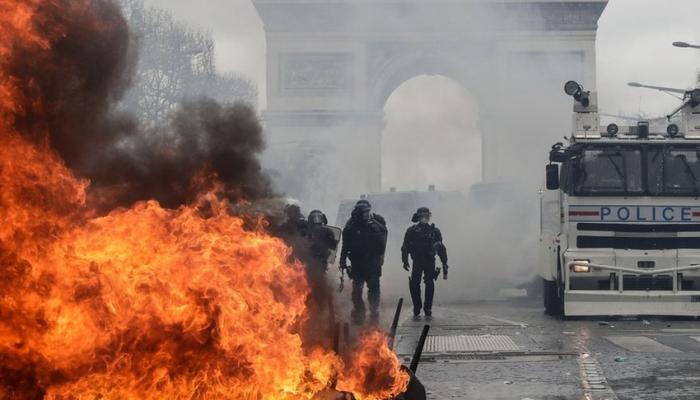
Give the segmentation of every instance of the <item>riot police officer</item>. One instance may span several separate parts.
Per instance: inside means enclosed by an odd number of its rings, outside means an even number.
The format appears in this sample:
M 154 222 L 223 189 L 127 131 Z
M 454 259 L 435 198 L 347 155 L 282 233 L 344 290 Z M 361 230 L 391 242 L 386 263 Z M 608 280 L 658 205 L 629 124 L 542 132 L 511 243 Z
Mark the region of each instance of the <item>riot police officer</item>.
M 414 319 L 419 319 L 422 308 L 427 319 L 432 317 L 432 307 L 434 292 L 434 281 L 440 276 L 440 269 L 436 268 L 435 255 L 439 256 L 442 263 L 443 278 L 447 279 L 448 270 L 446 246 L 444 246 L 441 231 L 433 224 L 429 224 L 432 215 L 428 207 L 420 207 L 413 216 L 412 220 L 415 224 L 407 229 L 401 249 L 403 266 L 407 272 L 411 269 L 408 258 L 410 254 L 413 263 L 409 287 L 414 308 Z M 422 304 L 420 281 L 422 277 L 425 284 L 425 302 Z
M 308 312 L 308 317 L 304 323 L 303 336 L 304 345 L 310 348 L 319 346 L 329 348 L 333 344 L 326 339 L 333 337 L 334 323 L 330 322 L 334 316 L 332 290 L 329 285 L 326 274 L 328 264 L 337 247 L 340 237 L 339 233 L 334 233 L 333 228 L 327 226 L 327 219 L 324 213 L 319 210 L 314 210 L 309 213 L 305 226 L 301 248 L 298 252 L 301 260 L 305 266 L 307 281 L 311 290 L 306 300 L 306 304 Z M 329 334 L 320 334 L 327 331 Z
M 300 208 L 298 204 L 287 204 L 284 209 L 286 219 L 281 225 L 280 229 L 283 234 L 290 235 L 295 235 L 304 230 L 306 222 Z
M 292 252 L 290 260 L 297 259 L 302 260 L 306 251 L 306 242 L 305 237 L 308 223 L 301 211 L 300 207 L 296 204 L 287 204 L 284 209 L 284 215 L 285 219 L 280 223 L 276 222 L 271 225 L 270 229 L 272 233 L 284 240 L 286 244 L 292 248 Z
M 306 232 L 305 232 L 308 242 L 308 266 L 315 269 L 326 272 L 329 258 L 331 254 L 337 247 L 338 242 L 333 232 L 327 225 L 328 221 L 326 215 L 319 210 L 312 210 L 307 219 Z
M 364 206 L 369 208 L 371 214 L 371 218 L 375 220 L 386 227 L 386 221 L 382 215 L 375 213 L 372 212 L 372 206 L 370 202 L 366 199 L 362 199 L 358 200 L 355 206 L 356 207 L 360 206 Z
M 366 310 L 363 295 L 364 284 L 367 284 L 371 318 L 376 322 L 379 316 L 380 296 L 380 278 L 382 274 L 382 267 L 387 239 L 387 229 L 385 225 L 379 222 L 371 212 L 371 208 L 363 203 L 358 203 L 352 212 L 351 219 L 347 222 L 342 234 L 343 242 L 340 259 L 340 268 L 347 271 L 350 278 L 353 282 L 352 296 L 353 306 L 352 316 L 353 322 L 360 324 L 364 322 Z M 349 258 L 351 265 L 347 264 Z

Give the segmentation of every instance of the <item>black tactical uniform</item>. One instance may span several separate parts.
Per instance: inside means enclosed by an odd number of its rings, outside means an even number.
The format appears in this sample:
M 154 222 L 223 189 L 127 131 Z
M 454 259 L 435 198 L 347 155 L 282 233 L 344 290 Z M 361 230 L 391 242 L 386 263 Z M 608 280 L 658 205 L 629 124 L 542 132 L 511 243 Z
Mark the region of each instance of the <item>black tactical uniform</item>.
M 410 283 L 410 291 L 414 307 L 414 316 L 419 317 L 422 308 L 425 312 L 426 317 L 431 317 L 434 292 L 434 281 L 438 278 L 440 271 L 435 264 L 435 256 L 438 255 L 443 265 L 444 279 L 447 279 L 448 266 L 446 249 L 442 241 L 442 235 L 439 229 L 433 224 L 428 224 L 431 214 L 429 209 L 421 206 L 411 220 L 417 223 L 407 229 L 401 250 L 404 269 L 409 270 L 408 255 L 413 261 Z M 420 281 L 422 277 L 425 284 L 425 304 L 422 303 Z
M 320 210 L 313 210 L 309 215 L 303 231 L 303 240 L 300 247 L 300 259 L 306 267 L 307 280 L 311 290 L 306 302 L 309 317 L 304 321 L 303 336 L 304 345 L 310 348 L 317 347 L 331 348 L 332 344 L 328 339 L 333 337 L 334 323 L 329 323 L 334 316 L 332 293 L 327 280 L 326 272 L 330 256 L 337 247 L 338 241 L 332 229 L 327 226 L 327 218 Z
M 308 216 L 305 234 L 308 241 L 308 266 L 324 272 L 327 270 L 327 263 L 332 251 L 336 249 L 338 242 L 333 232 L 327 226 L 327 218 L 320 210 L 314 210 Z
M 352 293 L 353 307 L 352 317 L 355 323 L 363 323 L 365 316 L 365 306 L 363 298 L 363 289 L 366 282 L 368 289 L 368 298 L 370 307 L 371 317 L 376 320 L 380 303 L 380 280 L 387 239 L 387 228 L 370 212 L 370 208 L 363 204 L 359 204 L 355 208 L 343 231 L 343 243 L 340 258 L 340 266 L 348 271 L 348 275 L 353 281 L 353 289 Z M 352 263 L 348 268 L 347 264 L 347 258 Z
M 307 221 L 302 214 L 299 206 L 295 204 L 286 205 L 284 210 L 286 218 L 281 224 L 272 227 L 272 232 L 283 239 L 292 249 L 291 259 L 305 260 L 306 250 L 306 240 L 305 238 L 308 225 Z

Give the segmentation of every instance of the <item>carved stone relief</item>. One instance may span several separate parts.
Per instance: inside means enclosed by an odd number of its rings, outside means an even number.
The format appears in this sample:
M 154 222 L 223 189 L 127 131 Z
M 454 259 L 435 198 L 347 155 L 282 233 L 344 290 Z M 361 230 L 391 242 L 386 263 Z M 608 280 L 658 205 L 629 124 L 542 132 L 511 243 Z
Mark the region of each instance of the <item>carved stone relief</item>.
M 281 95 L 347 95 L 352 93 L 354 88 L 354 62 L 355 58 L 352 53 L 288 53 L 280 55 Z

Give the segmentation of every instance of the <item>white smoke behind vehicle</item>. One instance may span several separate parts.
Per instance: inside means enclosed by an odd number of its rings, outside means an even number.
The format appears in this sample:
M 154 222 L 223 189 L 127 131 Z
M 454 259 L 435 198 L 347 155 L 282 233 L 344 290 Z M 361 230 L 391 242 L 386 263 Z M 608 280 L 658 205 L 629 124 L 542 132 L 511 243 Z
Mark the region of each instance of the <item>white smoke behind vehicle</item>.
M 395 88 L 383 107 L 386 125 L 382 139 L 383 189 L 395 187 L 399 190 L 425 190 L 430 183 L 440 190 L 461 191 L 467 199 L 462 208 L 440 207 L 433 210 L 435 221 L 444 232 L 452 268 L 449 282 L 438 282 L 437 301 L 452 301 L 495 293 L 497 288 L 517 285 L 531 279 L 536 272 L 539 225 L 538 191 L 542 183 L 548 148 L 570 132 L 572 101 L 562 93 L 563 82 L 570 79 L 583 80 L 584 74 L 577 56 L 536 54 L 524 50 L 506 71 L 513 88 L 505 93 L 489 88 L 498 86 L 495 66 L 484 62 L 484 53 L 476 51 L 460 56 L 476 81 L 469 85 L 437 69 L 420 71 Z M 617 0 L 609 4 L 601 19 L 597 45 L 598 57 L 598 85 L 601 109 L 614 114 L 662 114 L 675 105 L 675 99 L 659 94 L 639 92 L 626 86 L 628 80 L 682 87 L 692 84 L 695 66 L 700 65 L 700 55 L 670 47 L 672 40 L 700 41 L 695 19 L 700 12 L 700 3 L 693 0 L 671 0 L 662 7 L 656 0 Z M 261 108 L 266 106 L 265 92 L 266 64 L 262 23 L 248 0 L 231 1 L 215 0 L 202 7 L 185 0 L 151 0 L 197 21 L 212 31 L 222 55 L 219 63 L 260 78 Z M 278 185 L 286 192 L 295 190 L 311 197 L 313 202 L 303 199 L 305 208 L 323 208 L 333 221 L 338 205 L 338 192 L 364 178 L 340 174 L 337 170 L 364 161 L 343 159 L 344 140 L 361 140 L 341 137 L 330 129 L 322 139 L 299 142 L 271 143 L 277 157 L 299 148 L 309 156 L 296 163 L 290 161 L 287 168 L 296 172 L 293 179 L 278 180 Z M 497 14 L 460 15 L 457 11 L 451 16 L 467 24 L 475 37 L 487 37 L 495 24 L 506 30 L 517 27 L 517 23 Z M 389 247 L 383 282 L 386 296 L 408 295 L 405 274 L 398 261 L 399 248 Z M 482 170 L 482 139 L 497 142 L 496 162 L 496 171 Z M 381 19 L 387 31 L 416 16 L 398 14 L 366 16 Z M 410 217 L 408 213 L 403 220 L 390 221 L 392 238 L 401 237 Z M 487 181 L 469 190 L 480 181 L 486 171 Z M 422 15 L 429 26 L 431 22 L 432 15 Z M 338 168 L 317 168 L 330 163 Z M 353 29 L 362 34 L 362 23 Z M 587 89 L 595 89 L 592 83 L 586 82 Z M 494 132 L 511 132 L 507 137 Z

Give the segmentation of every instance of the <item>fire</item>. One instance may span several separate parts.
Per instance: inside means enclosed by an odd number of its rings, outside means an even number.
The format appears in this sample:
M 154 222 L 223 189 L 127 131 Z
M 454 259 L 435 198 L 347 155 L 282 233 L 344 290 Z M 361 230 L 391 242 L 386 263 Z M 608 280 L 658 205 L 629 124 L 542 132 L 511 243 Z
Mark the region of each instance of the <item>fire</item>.
M 267 233 L 262 218 L 230 215 L 230 204 L 213 189 L 202 190 L 195 203 L 168 210 L 154 201 L 146 201 L 99 216 L 89 205 L 90 183 L 75 176 L 50 146 L 47 132 L 24 132 L 18 116 L 29 114 L 40 120 L 44 110 L 56 106 L 30 96 L 5 63 L 19 50 L 35 52 L 39 61 L 43 52 L 50 50 L 54 39 L 66 34 L 62 21 L 88 15 L 101 30 L 100 15 L 90 9 L 95 0 L 0 0 L 0 221 L 0 368 L 0 398 L 158 399 L 311 399 L 337 379 L 339 389 L 353 392 L 360 399 L 388 399 L 404 391 L 409 380 L 381 333 L 373 332 L 364 335 L 346 367 L 342 359 L 327 348 L 304 349 L 299 330 L 308 313 L 305 304 L 310 292 L 302 264 L 289 260 L 290 250 L 283 242 Z M 36 30 L 37 24 L 48 24 L 49 29 Z M 44 13 L 61 12 L 60 18 Z M 33 120 L 32 129 L 43 125 Z
M 406 390 L 408 383 L 408 376 L 402 371 L 399 361 L 387 344 L 387 338 L 381 331 L 367 331 L 360 339 L 355 352 L 352 356 L 347 370 L 355 374 L 339 381 L 338 389 L 354 393 L 361 399 L 378 400 L 389 398 Z M 381 364 L 376 360 L 384 360 Z

